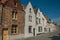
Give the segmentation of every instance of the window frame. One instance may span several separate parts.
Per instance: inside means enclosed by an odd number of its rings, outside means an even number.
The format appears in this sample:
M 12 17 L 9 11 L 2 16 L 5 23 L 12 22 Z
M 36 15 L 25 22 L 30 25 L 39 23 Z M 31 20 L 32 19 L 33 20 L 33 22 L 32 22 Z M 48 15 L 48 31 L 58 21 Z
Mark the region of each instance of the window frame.
M 42 27 L 40 25 L 38 28 L 38 32 L 42 32 Z
M 29 21 L 32 22 L 32 17 L 33 16 L 29 15 Z
M 32 26 L 29 26 L 28 30 L 29 28 L 29 33 L 32 33 Z
M 11 34 L 17 34 L 18 33 L 17 29 L 18 31 L 17 25 L 12 25 L 11 32 Z

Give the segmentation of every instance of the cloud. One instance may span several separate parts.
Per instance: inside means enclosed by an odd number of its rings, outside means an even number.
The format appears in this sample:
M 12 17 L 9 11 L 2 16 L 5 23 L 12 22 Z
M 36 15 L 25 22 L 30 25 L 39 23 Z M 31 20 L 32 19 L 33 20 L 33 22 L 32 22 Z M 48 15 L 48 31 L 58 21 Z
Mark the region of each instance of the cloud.
M 55 19 L 52 20 L 55 22 L 60 25 L 60 17 L 59 17 Z

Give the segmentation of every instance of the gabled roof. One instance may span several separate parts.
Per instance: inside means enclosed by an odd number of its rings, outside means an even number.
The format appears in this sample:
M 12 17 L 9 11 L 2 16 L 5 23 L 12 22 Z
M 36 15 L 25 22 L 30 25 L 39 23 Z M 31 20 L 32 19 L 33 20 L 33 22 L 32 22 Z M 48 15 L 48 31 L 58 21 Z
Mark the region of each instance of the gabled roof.
M 38 10 L 34 7 L 33 7 L 35 15 L 36 13 L 37 15 Z
M 49 24 L 50 22 L 51 24 L 51 19 L 49 19 L 45 14 L 44 16 Z

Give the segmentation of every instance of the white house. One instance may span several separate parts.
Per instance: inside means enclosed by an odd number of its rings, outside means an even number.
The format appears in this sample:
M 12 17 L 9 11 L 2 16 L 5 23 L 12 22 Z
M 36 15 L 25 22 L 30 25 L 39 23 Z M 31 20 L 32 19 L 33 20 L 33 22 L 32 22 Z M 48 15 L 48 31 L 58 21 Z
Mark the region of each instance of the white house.
M 37 34 L 43 33 L 43 29 L 42 22 L 43 24 L 42 19 L 42 14 L 40 10 L 38 8 L 36 15 L 36 24 L 37 30 Z
M 50 23 L 51 27 L 50 25 L 50 31 L 52 32 L 56 31 L 56 26 L 54 22 L 52 22 Z
M 43 15 L 41 11 L 41 16 L 42 20 L 40 21 L 42 21 L 43 33 L 46 33 L 47 31 L 47 22 L 46 18 L 44 14 Z
M 37 36 L 36 35 L 36 24 L 35 19 L 36 21 L 35 16 L 34 9 L 33 8 L 30 2 L 29 2 L 27 6 L 26 5 L 25 14 L 25 29 L 24 30 L 26 31 L 24 32 L 25 34 L 24 33 L 25 37 Z

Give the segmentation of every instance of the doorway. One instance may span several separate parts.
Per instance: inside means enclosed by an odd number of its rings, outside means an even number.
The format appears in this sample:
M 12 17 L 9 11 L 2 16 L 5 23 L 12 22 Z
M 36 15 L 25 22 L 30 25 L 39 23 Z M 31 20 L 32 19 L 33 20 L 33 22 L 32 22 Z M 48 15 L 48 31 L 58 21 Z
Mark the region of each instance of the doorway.
M 33 34 L 35 37 L 35 28 L 33 28 Z
M 2 40 L 8 40 L 8 28 L 3 28 L 2 33 Z

